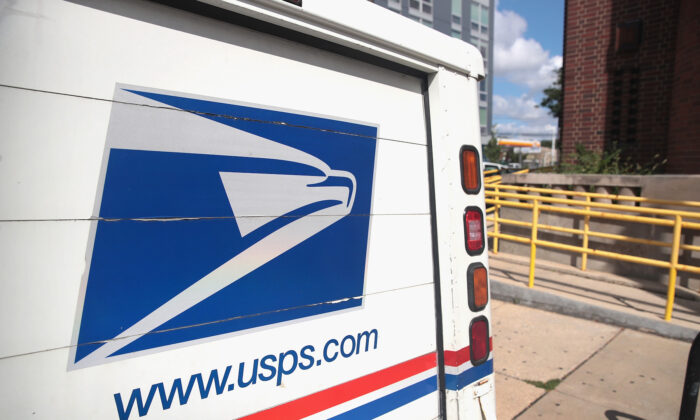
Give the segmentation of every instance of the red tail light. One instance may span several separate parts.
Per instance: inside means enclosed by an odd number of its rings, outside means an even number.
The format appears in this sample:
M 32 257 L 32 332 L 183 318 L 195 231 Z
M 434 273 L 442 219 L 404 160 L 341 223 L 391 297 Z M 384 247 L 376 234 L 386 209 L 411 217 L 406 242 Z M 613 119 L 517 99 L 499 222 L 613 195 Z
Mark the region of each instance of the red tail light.
M 473 255 L 480 254 L 484 248 L 483 214 L 478 207 L 467 207 L 464 216 L 465 232 L 466 250 L 469 255 Z
M 477 149 L 471 146 L 462 146 L 460 153 L 460 158 L 462 177 L 462 185 L 465 192 L 469 194 L 475 194 L 479 192 L 480 188 L 480 175 L 481 171 Z
M 478 365 L 486 361 L 489 355 L 489 329 L 488 320 L 482 316 L 472 320 L 469 330 L 470 340 L 470 357 L 471 361 L 474 366 Z
M 470 309 L 475 312 L 484 309 L 488 301 L 488 277 L 486 268 L 480 263 L 474 263 L 469 266 L 467 273 L 468 297 L 468 301 Z

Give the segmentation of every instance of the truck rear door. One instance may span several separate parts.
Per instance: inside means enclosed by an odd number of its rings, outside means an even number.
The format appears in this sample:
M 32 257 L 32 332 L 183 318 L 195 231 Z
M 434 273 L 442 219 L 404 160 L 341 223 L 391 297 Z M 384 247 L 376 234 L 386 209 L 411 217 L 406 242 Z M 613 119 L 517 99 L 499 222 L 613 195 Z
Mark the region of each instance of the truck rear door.
M 394 69 L 335 51 L 282 31 L 250 29 L 246 18 L 200 5 L 183 10 L 145 1 L 26 1 L 5 5 L 0 11 L 0 116 L 4 133 L 0 148 L 0 232 L 2 279 L 0 286 L 0 368 L 3 412 L 10 418 L 104 418 L 169 417 L 186 418 L 357 417 L 434 418 L 440 415 L 437 344 L 434 249 L 424 77 L 399 65 Z

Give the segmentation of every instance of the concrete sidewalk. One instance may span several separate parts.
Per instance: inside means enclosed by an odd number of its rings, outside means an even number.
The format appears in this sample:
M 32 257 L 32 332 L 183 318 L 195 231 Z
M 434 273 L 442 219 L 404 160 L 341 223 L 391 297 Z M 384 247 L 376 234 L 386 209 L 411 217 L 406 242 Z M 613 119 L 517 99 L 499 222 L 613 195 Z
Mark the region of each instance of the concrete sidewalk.
M 678 419 L 686 365 L 690 343 L 666 338 L 596 322 L 494 300 L 492 304 L 497 411 L 498 419 L 551 419 Z
M 663 318 L 666 302 L 666 286 L 658 283 L 647 282 L 599 272 L 590 271 L 582 272 L 578 268 L 538 259 L 535 274 L 535 286 L 532 290 L 527 287 L 529 268 L 529 258 L 501 253 L 497 254 L 489 253 L 489 271 L 492 287 L 492 297 L 578 317 L 595 320 L 622 327 L 651 332 L 663 336 L 691 341 L 700 330 L 700 294 L 683 288 L 677 288 L 672 321 L 667 323 Z

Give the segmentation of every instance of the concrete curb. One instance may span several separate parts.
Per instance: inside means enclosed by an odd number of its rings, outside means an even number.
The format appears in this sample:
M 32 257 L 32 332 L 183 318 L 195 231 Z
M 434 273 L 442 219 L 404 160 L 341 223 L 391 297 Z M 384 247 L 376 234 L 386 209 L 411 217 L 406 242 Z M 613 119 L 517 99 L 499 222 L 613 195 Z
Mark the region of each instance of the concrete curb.
M 656 334 L 661 336 L 690 342 L 694 340 L 699 331 L 691 328 L 671 324 L 664 321 L 647 318 L 623 312 L 613 310 L 539 291 L 498 281 L 491 280 L 491 298 L 517 304 L 559 313 L 580 318 Z

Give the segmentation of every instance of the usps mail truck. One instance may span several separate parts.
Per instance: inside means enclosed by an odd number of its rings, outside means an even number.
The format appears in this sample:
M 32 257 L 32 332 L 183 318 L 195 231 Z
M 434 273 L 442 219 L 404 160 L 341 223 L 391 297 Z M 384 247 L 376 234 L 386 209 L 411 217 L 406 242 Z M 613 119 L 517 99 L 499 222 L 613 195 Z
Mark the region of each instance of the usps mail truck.
M 478 49 L 363 0 L 185 0 L 166 2 L 139 0 L 0 0 L 0 417 L 10 419 L 230 419 L 365 418 L 428 419 L 495 419 L 495 396 L 476 83 L 485 77 Z

